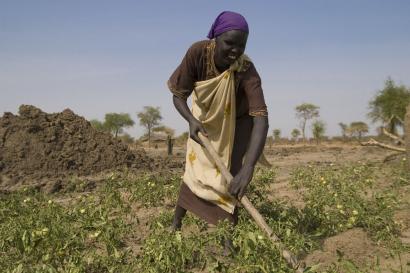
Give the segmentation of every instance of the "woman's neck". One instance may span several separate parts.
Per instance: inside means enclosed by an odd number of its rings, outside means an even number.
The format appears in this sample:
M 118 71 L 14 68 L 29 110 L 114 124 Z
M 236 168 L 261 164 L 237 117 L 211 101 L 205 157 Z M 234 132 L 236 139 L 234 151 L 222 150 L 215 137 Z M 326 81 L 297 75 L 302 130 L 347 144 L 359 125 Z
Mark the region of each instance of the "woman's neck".
M 222 73 L 230 67 L 228 66 L 226 66 L 225 64 L 225 66 L 218 64 L 216 56 L 214 54 L 214 60 L 215 68 L 219 71 L 217 72 Z

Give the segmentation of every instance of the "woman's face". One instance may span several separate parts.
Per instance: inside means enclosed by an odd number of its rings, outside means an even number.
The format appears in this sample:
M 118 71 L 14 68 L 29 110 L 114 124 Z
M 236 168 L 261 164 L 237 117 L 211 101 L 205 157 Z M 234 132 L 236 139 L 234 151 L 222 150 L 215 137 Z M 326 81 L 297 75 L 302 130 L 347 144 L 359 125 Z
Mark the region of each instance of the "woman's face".
M 214 60 L 216 66 L 218 70 L 222 72 L 229 68 L 231 64 L 232 64 L 244 53 L 247 41 L 248 33 L 238 30 L 230 30 L 216 37 L 216 42 Z

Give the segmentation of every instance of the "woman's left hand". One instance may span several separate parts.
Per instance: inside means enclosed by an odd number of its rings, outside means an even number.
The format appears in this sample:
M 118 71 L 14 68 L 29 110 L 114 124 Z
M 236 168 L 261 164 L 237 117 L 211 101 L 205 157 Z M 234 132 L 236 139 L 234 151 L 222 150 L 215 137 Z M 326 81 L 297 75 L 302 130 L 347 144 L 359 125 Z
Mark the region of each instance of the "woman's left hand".
M 254 170 L 254 166 L 243 166 L 236 176 L 234 177 L 229 186 L 228 190 L 230 194 L 239 200 L 242 198 L 246 191 L 247 186 L 251 180 L 253 175 Z

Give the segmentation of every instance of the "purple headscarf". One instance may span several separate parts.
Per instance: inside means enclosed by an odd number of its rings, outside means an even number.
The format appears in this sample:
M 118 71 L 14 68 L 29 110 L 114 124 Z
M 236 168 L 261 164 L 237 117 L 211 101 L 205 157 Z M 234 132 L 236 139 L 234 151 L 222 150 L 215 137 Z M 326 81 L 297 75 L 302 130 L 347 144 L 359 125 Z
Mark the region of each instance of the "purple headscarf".
M 241 14 L 229 11 L 223 11 L 225 12 L 220 13 L 212 25 L 207 37 L 210 39 L 212 39 L 220 35 L 221 34 L 230 30 L 240 30 L 249 33 L 248 25 L 245 19 Z

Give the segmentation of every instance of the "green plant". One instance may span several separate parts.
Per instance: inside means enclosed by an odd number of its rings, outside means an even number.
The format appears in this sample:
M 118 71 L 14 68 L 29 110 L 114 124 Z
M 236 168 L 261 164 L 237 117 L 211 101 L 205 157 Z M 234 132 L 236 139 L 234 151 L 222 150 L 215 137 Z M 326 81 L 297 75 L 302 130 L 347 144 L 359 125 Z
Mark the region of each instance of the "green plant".
M 319 237 L 329 236 L 353 227 L 363 227 L 373 235 L 376 240 L 380 241 L 389 242 L 392 238 L 396 238 L 398 233 L 398 227 L 393 220 L 393 211 L 397 204 L 396 200 L 391 194 L 385 193 L 376 193 L 371 190 L 375 177 L 375 167 L 370 164 L 363 164 L 348 165 L 335 169 L 331 166 L 324 166 L 316 168 L 311 167 L 302 167 L 295 170 L 292 175 L 292 185 L 297 189 L 304 189 L 303 194 L 306 205 L 302 212 L 305 218 L 304 223 L 305 228 Z
M 130 189 L 132 196 L 132 201 L 138 202 L 146 207 L 158 206 L 162 206 L 165 201 L 176 200 L 180 184 L 182 183 L 181 177 L 176 175 L 167 176 L 155 175 L 151 174 L 147 174 L 142 177 L 134 180 L 130 182 Z
M 168 232 L 174 213 L 166 203 L 175 204 L 181 177 L 171 174 L 159 175 L 147 174 L 134 177 L 125 171 L 110 174 L 105 181 L 92 191 L 61 193 L 57 195 L 46 195 L 33 189 L 26 189 L 10 193 L 0 193 L 0 272 L 14 273 L 23 272 L 35 273 L 50 272 L 151 272 L 292 272 L 281 257 L 280 251 L 258 228 L 244 210 L 240 210 L 238 225 L 233 228 L 228 222 L 221 222 L 215 229 L 209 229 L 205 222 L 190 214 L 184 219 L 183 232 Z M 321 240 L 354 227 L 364 228 L 376 242 L 383 244 L 395 255 L 409 250 L 397 241 L 399 225 L 393 221 L 393 212 L 400 204 L 397 199 L 397 192 L 408 183 L 409 174 L 405 170 L 404 161 L 390 166 L 391 187 L 378 191 L 373 188 L 377 165 L 366 163 L 356 163 L 337 166 L 332 164 L 302 167 L 295 169 L 292 174 L 292 186 L 301 191 L 306 205 L 301 210 L 286 202 L 270 198 L 270 185 L 275 182 L 277 169 L 257 169 L 247 194 L 269 225 L 287 248 L 297 255 L 309 253 L 320 246 Z M 340 255 L 339 260 L 320 271 L 318 265 L 313 266 L 305 272 L 376 272 L 377 264 L 370 267 L 358 265 Z M 138 219 L 142 205 L 146 211 L 162 212 L 141 223 Z M 224 256 L 223 242 L 231 238 L 235 251 L 234 255 Z M 73 184 L 83 182 L 74 179 Z M 147 232 L 140 234 L 141 229 Z
M 82 197 L 78 202 L 73 202 L 66 206 L 61 205 L 43 194 L 29 190 L 25 190 L 1 196 L 0 201 L 0 259 L 0 267 L 2 272 L 113 272 L 118 270 L 125 272 L 130 265 L 124 265 L 124 261 L 129 252 L 123 248 L 124 243 L 123 238 L 129 231 L 129 227 L 124 221 L 124 216 L 113 207 L 113 196 L 86 196 Z

